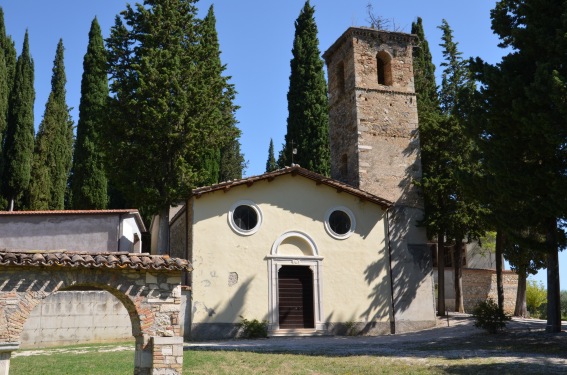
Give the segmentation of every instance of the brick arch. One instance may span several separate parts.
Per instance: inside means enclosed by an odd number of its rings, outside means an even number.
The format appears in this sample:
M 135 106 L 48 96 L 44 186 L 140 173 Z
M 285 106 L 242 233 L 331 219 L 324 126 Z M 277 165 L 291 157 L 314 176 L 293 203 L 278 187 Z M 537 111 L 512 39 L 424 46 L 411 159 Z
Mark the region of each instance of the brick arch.
M 8 368 L 10 353 L 19 347 L 19 338 L 26 320 L 32 311 L 44 298 L 57 291 L 98 289 L 107 291 L 120 300 L 128 312 L 132 325 L 132 333 L 136 341 L 135 374 L 148 374 L 163 370 L 169 374 L 182 374 L 183 339 L 180 335 L 180 293 L 181 272 L 190 271 L 191 267 L 187 261 L 165 256 L 152 256 L 144 254 L 112 253 L 41 252 L 0 251 L 0 265 L 2 269 L 0 276 L 0 375 L 8 374 Z

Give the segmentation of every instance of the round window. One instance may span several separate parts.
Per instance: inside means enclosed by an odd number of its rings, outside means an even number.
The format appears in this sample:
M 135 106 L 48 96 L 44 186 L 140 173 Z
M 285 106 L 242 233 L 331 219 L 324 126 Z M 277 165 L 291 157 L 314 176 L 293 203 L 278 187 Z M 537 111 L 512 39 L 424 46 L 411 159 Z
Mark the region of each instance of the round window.
M 336 207 L 329 210 L 326 215 L 325 220 L 325 227 L 328 233 L 333 237 L 339 239 L 344 239 L 349 237 L 355 228 L 355 221 L 353 213 L 348 208 L 344 207 Z
M 250 235 L 256 232 L 260 227 L 262 220 L 261 212 L 257 206 L 252 201 L 239 201 L 232 206 L 229 212 L 229 224 L 233 230 L 242 235 Z

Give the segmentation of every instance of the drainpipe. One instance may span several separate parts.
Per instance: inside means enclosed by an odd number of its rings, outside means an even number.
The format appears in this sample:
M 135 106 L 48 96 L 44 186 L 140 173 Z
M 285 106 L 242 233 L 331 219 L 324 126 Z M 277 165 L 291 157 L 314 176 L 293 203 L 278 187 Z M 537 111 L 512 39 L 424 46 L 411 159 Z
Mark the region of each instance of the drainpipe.
M 386 212 L 386 224 L 387 222 L 386 231 L 386 239 L 388 240 L 389 270 L 390 281 L 391 297 L 391 303 L 392 315 L 390 324 L 391 334 L 396 334 L 396 325 L 395 314 L 396 316 L 395 308 L 394 285 L 394 280 L 392 270 L 392 255 L 390 233 L 390 229 L 389 208 Z

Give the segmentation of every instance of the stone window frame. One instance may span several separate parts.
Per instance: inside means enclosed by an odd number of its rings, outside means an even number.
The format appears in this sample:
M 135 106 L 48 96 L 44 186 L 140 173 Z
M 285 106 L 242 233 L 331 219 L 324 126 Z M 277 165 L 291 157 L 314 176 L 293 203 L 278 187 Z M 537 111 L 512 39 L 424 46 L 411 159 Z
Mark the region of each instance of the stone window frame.
M 255 234 L 260 228 L 263 222 L 263 217 L 262 212 L 256 203 L 250 200 L 239 200 L 233 204 L 229 210 L 228 215 L 228 223 L 232 230 L 238 234 L 245 236 L 249 236 Z M 257 223 L 253 228 L 249 230 L 245 230 L 239 227 L 234 220 L 234 211 L 241 206 L 247 206 L 251 208 L 256 212 L 257 218 Z
M 325 229 L 330 236 L 334 238 L 339 240 L 343 240 L 349 238 L 354 232 L 356 228 L 356 221 L 354 213 L 348 208 L 344 206 L 335 206 L 328 209 L 325 215 L 324 222 Z M 336 211 L 341 211 L 345 213 L 349 216 L 350 222 L 350 229 L 346 233 L 342 234 L 336 233 L 332 229 L 329 221 L 331 214 Z
M 376 69 L 377 67 L 376 73 L 378 84 L 387 86 L 391 86 L 393 85 L 392 63 L 392 57 L 386 50 L 382 50 L 377 53 L 376 58 Z

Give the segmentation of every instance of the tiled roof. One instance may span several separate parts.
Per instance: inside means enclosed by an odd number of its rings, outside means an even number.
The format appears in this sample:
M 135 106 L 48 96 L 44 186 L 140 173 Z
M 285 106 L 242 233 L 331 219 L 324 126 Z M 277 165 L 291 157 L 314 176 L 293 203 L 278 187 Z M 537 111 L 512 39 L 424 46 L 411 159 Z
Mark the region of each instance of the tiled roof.
M 270 181 L 279 176 L 288 174 L 295 175 L 300 175 L 316 182 L 317 185 L 321 184 L 326 185 L 335 189 L 339 192 L 345 192 L 371 202 L 379 205 L 384 209 L 391 207 L 393 203 L 370 193 L 333 179 L 321 175 L 296 165 L 297 166 L 288 167 L 264 174 L 236 180 L 223 182 L 213 185 L 192 189 L 192 196 L 199 197 L 204 194 L 215 191 L 222 190 L 227 191 L 236 186 L 243 185 L 252 186 L 254 182 L 264 180 Z
M 101 215 L 124 214 L 132 214 L 135 218 L 141 232 L 145 232 L 146 230 L 145 226 L 141 217 L 137 209 L 104 209 L 102 210 L 55 210 L 33 211 L 0 211 L 0 216 L 22 216 L 65 215 Z
M 0 266 L 38 266 L 51 267 L 55 266 L 72 267 L 97 268 L 122 269 L 126 268 L 136 270 L 182 270 L 191 271 L 192 267 L 188 261 L 180 258 L 172 258 L 166 255 L 150 255 L 146 253 L 106 252 L 94 252 L 52 251 L 24 251 L 0 249 Z

